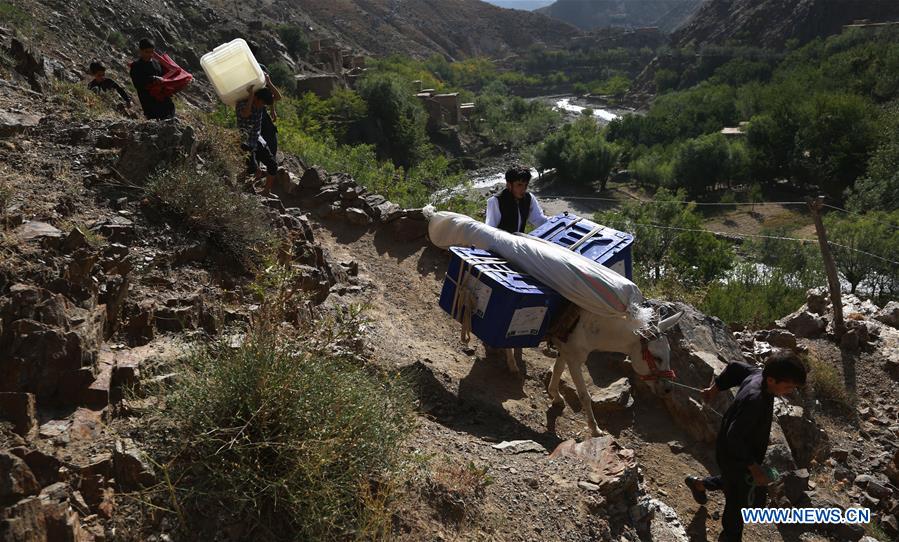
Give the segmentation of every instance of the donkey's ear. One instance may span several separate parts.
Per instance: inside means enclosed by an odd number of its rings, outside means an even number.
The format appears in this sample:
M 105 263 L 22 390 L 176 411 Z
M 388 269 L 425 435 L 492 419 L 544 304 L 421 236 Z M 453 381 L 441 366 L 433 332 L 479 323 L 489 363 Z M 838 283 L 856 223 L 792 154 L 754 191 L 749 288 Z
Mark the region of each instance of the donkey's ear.
M 659 330 L 664 333 L 671 328 L 680 320 L 684 313 L 684 311 L 679 311 L 673 315 L 660 321 L 658 325 Z

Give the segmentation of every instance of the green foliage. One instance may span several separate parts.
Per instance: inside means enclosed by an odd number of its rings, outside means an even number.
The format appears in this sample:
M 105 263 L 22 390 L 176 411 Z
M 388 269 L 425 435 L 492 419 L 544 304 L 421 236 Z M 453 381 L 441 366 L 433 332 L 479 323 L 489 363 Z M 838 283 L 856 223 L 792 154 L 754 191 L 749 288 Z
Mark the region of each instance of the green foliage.
M 327 101 L 330 112 L 330 120 L 332 131 L 339 141 L 345 142 L 351 139 L 349 135 L 367 115 L 367 104 L 356 92 L 346 89 L 338 89 L 329 97 Z
M 629 170 L 638 183 L 646 188 L 655 189 L 665 186 L 674 186 L 674 168 L 673 161 L 662 152 L 654 152 L 642 155 L 630 162 Z
M 166 415 L 178 437 L 160 462 L 168 465 L 167 478 L 175 482 L 172 490 L 186 533 L 210 528 L 205 518 L 226 516 L 253 529 L 253 538 L 272 540 L 330 540 L 373 539 L 390 531 L 390 500 L 407 456 L 402 443 L 415 426 L 410 392 L 399 379 L 359 365 L 364 319 L 358 308 L 312 317 L 296 328 L 284 324 L 282 309 L 294 308 L 303 301 L 292 296 L 294 278 L 289 270 L 273 265 L 257 283 L 256 293 L 266 292 L 252 324 L 237 348 L 222 340 L 194 350 L 178 369 L 179 376 L 166 394 Z
M 760 270 L 753 264 L 743 264 L 736 269 L 726 282 L 715 282 L 709 286 L 698 308 L 705 313 L 716 316 L 729 323 L 738 323 L 753 328 L 764 328 L 771 325 L 777 319 L 793 311 L 805 301 L 807 289 L 791 281 L 788 274 L 778 269 L 766 272 Z
M 605 141 L 599 128 L 593 119 L 581 117 L 572 123 L 564 125 L 561 129 L 549 135 L 537 151 L 538 168 L 544 170 L 555 168 L 557 176 L 566 182 L 588 185 L 598 181 L 604 185 L 612 168 L 617 161 L 619 153 L 617 148 Z
M 676 89 L 679 83 L 679 75 L 674 70 L 668 69 L 658 69 L 654 76 L 654 82 L 657 93 L 661 94 Z
M 798 107 L 799 127 L 796 134 L 794 156 L 796 160 L 795 172 L 800 181 L 818 185 L 838 197 L 864 172 L 870 154 L 876 146 L 875 109 L 865 98 L 849 94 L 819 94 L 805 101 Z
M 671 143 L 680 140 L 720 131 L 721 127 L 736 125 L 738 118 L 735 100 L 736 94 L 733 88 L 727 85 L 713 85 L 704 83 L 688 90 L 663 95 L 657 98 L 647 115 L 626 115 L 610 122 L 608 136 L 610 141 L 620 142 L 634 146 L 642 144 L 648 146 Z
M 107 39 L 108 42 L 121 50 L 127 46 L 127 38 L 121 32 L 117 31 L 112 31 L 109 35 Z
M 582 94 L 588 93 L 598 95 L 611 96 L 617 98 L 623 97 L 630 87 L 631 81 L 628 77 L 618 74 L 610 77 L 604 80 L 596 80 L 585 83 L 575 83 L 574 88 L 575 92 Z
M 470 58 L 449 63 L 442 57 L 430 57 L 430 60 L 424 64 L 440 77 L 445 82 L 454 87 L 461 87 L 477 89 L 492 81 L 497 79 L 498 75 L 495 64 L 489 59 L 482 57 Z
M 729 61 L 717 69 L 711 79 L 712 81 L 726 84 L 736 86 L 744 85 L 753 81 L 766 82 L 769 80 L 772 74 L 773 68 L 770 62 L 745 58 L 736 58 Z
M 868 164 L 866 175 L 858 180 L 848 194 L 848 204 L 851 209 L 861 212 L 872 210 L 893 211 L 899 209 L 899 105 L 893 105 L 882 115 L 880 131 L 880 145 L 874 152 Z
M 167 210 L 180 216 L 192 230 L 206 236 L 222 250 L 234 256 L 240 266 L 249 267 L 259 259 L 259 250 L 265 250 L 273 240 L 271 225 L 266 212 L 257 199 L 241 193 L 224 182 L 217 172 L 209 169 L 199 173 L 189 166 L 185 165 L 155 174 L 148 182 L 146 188 L 148 194 L 157 198 Z
M 855 293 L 860 284 L 864 281 L 871 296 L 886 299 L 895 297 L 899 291 L 899 266 L 871 255 L 877 255 L 893 261 L 899 253 L 899 210 L 890 213 L 873 211 L 863 215 L 839 215 L 831 214 L 824 218 L 837 268 L 843 278 L 850 284 L 851 292 Z
M 290 67 L 283 61 L 279 61 L 267 66 L 270 77 L 273 84 L 283 91 L 288 91 L 294 88 L 294 74 Z
M 296 25 L 288 24 L 278 26 L 277 31 L 278 35 L 290 54 L 297 58 L 306 56 L 309 51 L 309 43 L 302 28 Z
M 411 81 L 420 80 L 423 88 L 432 88 L 438 90 L 444 90 L 446 86 L 444 82 L 451 74 L 448 67 L 449 63 L 441 57 L 433 57 L 424 62 L 398 55 L 393 55 L 386 58 L 372 60 L 369 71 L 394 74 L 399 79 L 408 83 L 410 93 L 413 89 Z
M 55 79 L 50 83 L 54 99 L 65 102 L 69 109 L 73 111 L 76 117 L 82 120 L 94 119 L 115 114 L 120 99 L 117 93 L 110 92 L 104 93 L 96 93 L 87 88 L 85 83 L 73 83 Z
M 12 3 L 3 1 L 5 2 L 0 2 L 0 21 L 14 25 L 19 25 L 31 22 L 33 19 L 32 15 Z
M 466 178 L 462 174 L 452 172 L 449 161 L 443 156 L 428 157 L 407 170 L 388 161 L 380 161 L 374 147 L 370 145 L 341 145 L 331 136 L 311 136 L 299 130 L 281 127 L 279 134 L 279 141 L 284 151 L 297 154 L 310 164 L 317 164 L 332 172 L 346 172 L 372 193 L 380 194 L 403 207 L 420 207 L 430 203 L 432 192 L 466 185 Z M 438 207 L 454 210 L 465 210 L 460 199 L 452 198 Z
M 710 134 L 685 141 L 676 151 L 673 169 L 674 177 L 679 185 L 685 187 L 689 194 L 695 196 L 715 187 L 726 179 L 728 171 L 729 155 L 729 150 L 727 142 L 722 134 Z
M 896 133 L 883 128 L 878 118 L 894 114 L 878 112 L 875 104 L 899 98 L 899 30 L 887 29 L 873 32 L 848 31 L 781 54 L 743 47 L 714 46 L 699 52 L 688 49 L 667 51 L 655 76 L 658 93 L 695 84 L 687 89 L 660 95 L 645 115 L 628 115 L 609 124 L 608 139 L 624 146 L 625 152 L 643 146 L 656 152 L 670 153 L 670 146 L 716 132 L 741 120 L 750 120 L 744 149 L 730 149 L 736 170 L 726 174 L 727 181 L 772 183 L 786 178 L 806 187 L 816 187 L 838 198 L 860 178 L 862 190 L 851 191 L 853 200 L 871 205 L 886 200 L 885 210 L 892 204 L 894 161 L 889 142 L 895 140 Z M 673 186 L 686 186 L 697 194 L 697 179 L 689 174 L 684 185 L 675 177 Z M 681 147 L 684 158 L 693 158 L 698 145 L 695 141 Z M 646 177 L 657 179 L 661 176 L 644 159 L 641 165 Z M 668 156 L 653 159 L 654 164 L 666 163 Z M 664 66 L 678 66 L 678 72 Z M 714 149 L 708 146 L 703 150 L 711 153 Z
M 529 101 L 517 96 L 510 96 L 508 88 L 502 83 L 494 82 L 483 89 L 482 93 L 476 98 L 475 105 L 476 119 L 474 123 L 475 130 L 488 141 L 493 144 L 517 148 L 540 141 L 562 123 L 562 115 L 546 104 L 538 100 Z
M 375 133 L 374 140 L 378 142 L 378 148 L 384 155 L 388 156 L 399 166 L 407 167 L 420 161 L 427 153 L 427 139 L 426 130 L 427 116 L 422 105 L 409 90 L 408 83 L 395 75 L 384 73 L 374 73 L 363 78 L 357 85 L 357 91 L 368 105 L 368 119 L 371 130 Z
M 746 134 L 750 157 L 752 176 L 757 179 L 764 182 L 771 182 L 779 178 L 788 177 L 795 152 L 794 145 L 795 135 L 798 128 L 795 122 L 789 121 L 776 113 L 770 113 L 753 117 L 750 122 Z
M 633 255 L 638 284 L 650 286 L 667 275 L 679 282 L 697 286 L 709 283 L 723 276 L 733 265 L 734 259 L 730 244 L 715 238 L 710 232 L 689 231 L 701 228 L 701 218 L 695 211 L 695 205 L 681 203 L 687 195 L 682 189 L 674 193 L 661 188 L 651 201 L 626 205 L 620 212 L 597 213 L 597 221 L 623 231 L 633 232 L 636 238 Z
M 808 374 L 810 387 L 813 392 L 815 398 L 829 408 L 834 409 L 840 414 L 845 415 L 854 412 L 855 399 L 847 390 L 846 381 L 834 365 L 823 359 L 814 350 L 809 353 L 806 361 L 809 368 Z

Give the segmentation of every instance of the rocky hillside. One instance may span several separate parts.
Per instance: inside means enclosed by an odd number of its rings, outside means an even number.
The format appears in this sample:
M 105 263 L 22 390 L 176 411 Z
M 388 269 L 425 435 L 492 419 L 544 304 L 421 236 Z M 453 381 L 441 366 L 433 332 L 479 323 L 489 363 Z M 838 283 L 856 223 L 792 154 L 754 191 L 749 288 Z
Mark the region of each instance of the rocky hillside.
M 556 44 L 563 42 L 576 33 L 575 29 L 567 24 L 525 11 L 504 9 L 476 0 L 412 0 L 401 2 L 386 0 L 363 1 L 357 0 L 321 0 L 311 1 L 284 0 L 274 3 L 273 8 L 288 10 L 294 14 L 304 13 L 308 20 L 341 36 L 346 42 L 376 54 L 403 53 L 419 56 L 440 54 L 453 58 L 460 58 L 479 55 L 494 57 L 521 50 L 537 43 Z
M 788 40 L 795 39 L 803 43 L 815 38 L 840 32 L 842 26 L 858 20 L 867 20 L 874 22 L 899 21 L 899 3 L 892 0 L 808 0 L 797 2 L 787 2 L 780 0 L 707 0 L 689 21 L 672 36 L 672 44 L 676 46 L 734 43 L 764 47 L 782 47 Z
M 633 27 L 657 27 L 664 32 L 671 32 L 685 22 L 701 4 L 701 0 L 598 0 L 587 2 L 580 0 L 558 0 L 552 4 L 536 11 L 556 19 L 567 22 L 584 30 L 610 26 Z

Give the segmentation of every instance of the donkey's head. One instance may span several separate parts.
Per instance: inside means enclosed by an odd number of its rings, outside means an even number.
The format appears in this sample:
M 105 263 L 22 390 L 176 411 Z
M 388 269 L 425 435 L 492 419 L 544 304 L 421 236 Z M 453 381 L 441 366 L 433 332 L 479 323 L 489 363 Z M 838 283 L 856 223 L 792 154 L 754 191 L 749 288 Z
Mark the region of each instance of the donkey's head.
M 655 394 L 666 394 L 672 391 L 670 380 L 677 378 L 671 367 L 671 350 L 665 332 L 670 329 L 683 317 L 683 310 L 673 315 L 659 321 L 651 323 L 636 332 L 640 336 L 641 354 L 637 359 L 632 359 L 634 369 L 641 379 L 646 382 Z

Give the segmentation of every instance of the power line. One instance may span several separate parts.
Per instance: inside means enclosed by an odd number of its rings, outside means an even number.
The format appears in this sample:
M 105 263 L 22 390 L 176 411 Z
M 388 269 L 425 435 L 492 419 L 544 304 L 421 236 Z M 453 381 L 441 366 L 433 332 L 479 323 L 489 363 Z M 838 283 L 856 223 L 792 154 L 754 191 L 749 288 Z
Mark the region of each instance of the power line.
M 748 202 L 734 202 L 730 203 L 720 202 L 706 202 L 684 201 L 671 200 L 667 201 L 643 200 L 632 198 L 637 202 L 644 204 L 662 204 L 666 203 L 689 204 L 693 204 L 699 206 L 743 206 L 750 205 L 754 206 L 771 205 L 780 205 L 784 206 L 795 205 L 799 205 L 806 206 L 806 202 L 789 201 L 781 202 L 758 202 L 754 203 Z M 620 199 L 582 196 L 573 196 L 547 195 L 539 194 L 539 199 L 557 199 L 584 200 L 605 201 L 619 203 L 624 203 Z
M 673 230 L 710 233 L 724 237 L 772 239 L 799 242 L 810 242 L 817 243 L 817 239 L 811 239 L 755 234 L 741 234 L 703 229 L 683 228 L 646 223 L 633 223 L 634 225 Z M 806 206 L 808 202 L 760 202 L 756 203 L 740 202 L 733 203 L 711 202 L 704 203 L 685 201 L 671 201 L 635 200 L 642 204 L 655 203 L 668 203 L 689 204 L 713 206 L 742 205 L 799 205 Z M 879 255 L 833 242 L 828 240 L 828 244 L 863 254 L 888 263 L 899 266 L 899 262 L 891 260 Z M 541 199 L 562 199 L 608 201 L 618 203 L 623 203 L 618 199 L 581 196 L 550 196 L 540 195 Z M 858 216 L 866 216 L 831 205 L 825 204 L 823 206 L 839 211 Z M 886 222 L 870 219 L 875 222 L 885 225 L 894 229 L 899 229 L 899 227 Z M 623 216 L 627 216 L 622 213 L 612 210 L 605 211 Z
M 890 228 L 899 230 L 899 226 L 892 223 L 878 220 L 872 218 L 866 214 L 863 214 L 851 211 L 835 206 L 827 204 L 823 204 L 823 206 L 831 209 L 839 211 L 856 216 L 866 218 L 871 221 L 880 224 L 890 227 Z
M 757 234 L 741 234 L 725 232 L 696 228 L 685 228 L 673 226 L 667 226 L 658 224 L 633 222 L 632 225 L 637 226 L 642 226 L 660 229 L 665 229 L 678 231 L 710 233 L 717 236 L 733 238 L 754 238 L 780 240 L 807 243 L 818 243 L 817 239 L 798 238 L 782 236 L 776 236 Z M 848 250 L 866 255 L 891 264 L 899 266 L 899 261 L 894 261 L 879 255 L 830 241 L 828 241 L 828 244 Z M 622 213 L 612 211 L 616 214 L 624 216 Z
M 871 257 L 899 266 L 899 262 L 890 260 L 881 256 L 865 251 L 858 249 L 852 248 L 832 241 L 828 241 L 828 244 L 852 251 L 864 254 Z

